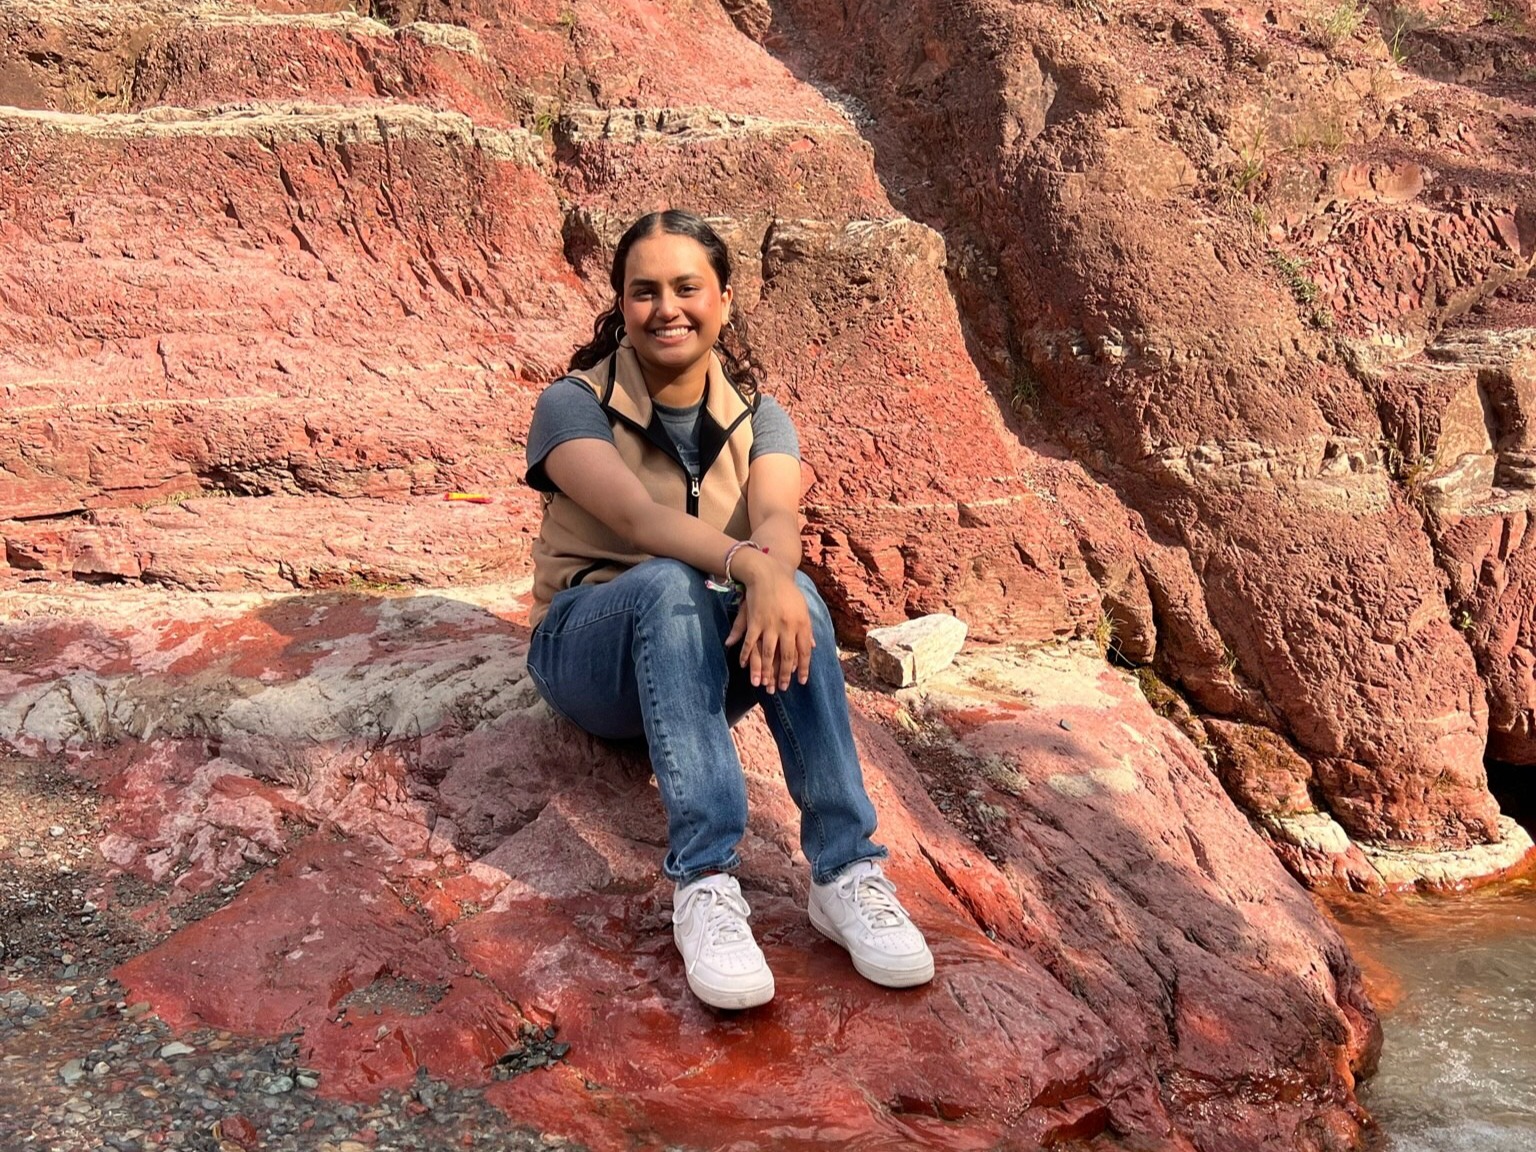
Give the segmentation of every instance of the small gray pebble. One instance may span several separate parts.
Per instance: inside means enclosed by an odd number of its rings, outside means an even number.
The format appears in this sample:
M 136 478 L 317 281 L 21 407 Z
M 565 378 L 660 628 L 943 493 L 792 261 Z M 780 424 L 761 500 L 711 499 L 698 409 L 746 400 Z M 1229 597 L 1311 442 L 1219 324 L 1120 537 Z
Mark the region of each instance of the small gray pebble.
M 274 1076 L 268 1078 L 262 1086 L 262 1091 L 269 1095 L 278 1095 L 292 1091 L 295 1085 L 293 1079 L 287 1076 Z
M 1072 730 L 1072 726 L 1070 722 L 1064 718 L 1059 721 L 1059 727 L 1068 731 Z
M 59 1076 L 65 1085 L 72 1086 L 78 1082 L 85 1074 L 83 1061 L 77 1058 L 69 1061 L 60 1069 Z

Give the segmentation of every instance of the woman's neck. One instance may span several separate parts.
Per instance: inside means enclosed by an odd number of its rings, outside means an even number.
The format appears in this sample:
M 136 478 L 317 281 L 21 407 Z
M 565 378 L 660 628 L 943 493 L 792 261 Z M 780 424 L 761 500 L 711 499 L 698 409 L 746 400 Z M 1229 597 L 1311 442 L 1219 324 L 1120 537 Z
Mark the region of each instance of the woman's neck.
M 698 404 L 704 396 L 708 377 L 708 358 L 681 370 L 675 375 L 664 374 L 652 367 L 641 364 L 641 372 L 652 401 L 667 407 L 678 408 L 687 408 Z

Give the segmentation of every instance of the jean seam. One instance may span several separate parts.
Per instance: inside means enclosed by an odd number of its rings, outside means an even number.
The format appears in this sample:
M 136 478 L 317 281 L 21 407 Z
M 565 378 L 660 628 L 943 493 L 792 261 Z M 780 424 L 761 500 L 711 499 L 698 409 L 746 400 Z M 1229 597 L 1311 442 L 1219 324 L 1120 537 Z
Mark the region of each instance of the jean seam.
M 576 726 L 581 727 L 553 700 L 553 693 L 548 684 L 547 680 L 537 671 L 533 658 L 533 649 L 530 647 L 529 656 L 525 662 L 525 666 L 536 687 L 541 698 L 551 709 L 561 719 Z
M 681 785 L 681 774 L 676 771 L 669 739 L 664 729 L 658 728 L 655 734 L 655 746 L 648 749 L 654 772 L 658 759 L 662 762 L 670 779 L 679 805 L 682 809 L 681 815 L 691 826 L 693 818 L 687 798 Z M 635 619 L 634 628 L 638 651 L 642 654 L 644 688 L 654 715 L 661 716 L 660 700 L 656 691 L 651 666 L 652 662 L 649 649 L 649 638 L 645 635 L 640 619 Z
M 827 844 L 827 837 L 823 821 L 812 800 L 811 791 L 811 777 L 799 742 L 789 718 L 788 711 L 780 693 L 768 697 L 772 700 L 782 729 L 793 752 L 802 784 L 799 801 L 803 821 L 808 817 L 814 820 L 818 838 L 816 858 L 820 857 Z M 809 861 L 815 871 L 815 858 Z

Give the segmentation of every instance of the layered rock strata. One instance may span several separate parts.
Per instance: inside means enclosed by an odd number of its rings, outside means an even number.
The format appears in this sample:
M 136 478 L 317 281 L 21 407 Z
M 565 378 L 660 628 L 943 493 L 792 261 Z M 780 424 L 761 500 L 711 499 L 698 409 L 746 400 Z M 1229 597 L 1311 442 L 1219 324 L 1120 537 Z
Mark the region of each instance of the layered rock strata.
M 1508 81 L 1530 56 L 1521 30 L 1409 29 L 1388 43 L 1374 17 L 1341 32 L 1298 8 L 746 3 L 436 0 L 62 3 L 18 0 L 0 15 L 0 460 L 7 584 L 83 585 L 67 603 L 36 592 L 6 600 L 0 738 L 24 753 L 65 756 L 114 798 L 113 866 L 192 896 L 258 871 L 231 904 L 120 973 L 170 1019 L 262 1032 L 302 1026 L 328 1090 L 362 1094 L 416 1071 L 482 1084 L 525 1024 L 558 1025 L 571 1061 L 491 1089 L 512 1114 L 597 1148 L 656 1143 L 1029 1148 L 1092 1139 L 1135 1147 L 1348 1149 L 1363 1136 L 1352 1085 L 1373 1063 L 1373 1018 L 1343 947 L 1264 848 L 1309 882 L 1377 888 L 1498 873 L 1529 848 L 1488 797 L 1481 757 L 1529 758 L 1523 566 L 1531 135 Z M 780 1001 L 758 1019 L 721 1022 L 690 1001 L 667 938 L 656 801 L 643 765 L 553 722 L 523 676 L 524 604 L 503 586 L 395 598 L 386 587 L 523 579 L 538 505 L 517 481 L 530 406 L 605 301 L 608 253 L 635 214 L 674 202 L 711 213 L 734 253 L 748 351 L 803 430 L 807 562 L 847 637 L 928 611 L 954 611 L 988 650 L 914 697 L 856 692 L 857 732 L 903 888 L 939 943 L 940 982 L 909 999 L 872 992 L 803 924 L 804 870 L 766 736 L 741 731 L 757 816 L 746 846 L 750 893 L 780 978 Z M 1182 737 L 1102 662 L 1015 646 L 1090 635 L 1186 727 Z M 264 992 L 231 1002 L 207 975 L 216 963 Z M 1159 699 L 1159 673 L 1199 708 Z M 449 490 L 483 491 L 491 504 L 445 503 Z
M 1501 844 L 1504 865 L 1516 864 L 1527 842 L 1509 839 L 1483 781 L 1490 707 L 1497 709 L 1495 756 L 1520 757 L 1506 677 L 1466 639 L 1452 547 L 1420 509 L 1417 428 L 1401 426 L 1383 381 L 1430 363 L 1429 342 L 1474 309 L 1519 296 L 1536 253 L 1530 121 L 1517 80 L 1536 58 L 1523 25 L 1491 31 L 1457 8 L 1436 14 L 1437 34 L 1361 10 L 1344 24 L 1301 6 L 1118 9 L 993 3 L 822 6 L 786 0 L 757 36 L 862 107 L 897 206 L 944 231 L 974 353 L 997 394 L 1029 405 L 1145 519 L 1155 547 L 1139 557 L 1157 609 L 1158 666 L 1214 717 L 1272 728 L 1309 761 L 1308 806 L 1357 842 L 1443 851 Z M 1195 601 L 1157 586 L 1175 562 L 1199 574 Z M 1512 455 L 1496 483 L 1522 484 L 1516 435 L 1504 434 Z M 1474 43 L 1499 45 L 1487 66 L 1468 72 Z M 1472 316 L 1471 326 L 1503 341 L 1500 320 Z M 1519 584 L 1482 583 L 1511 590 L 1507 612 L 1523 613 Z
M 1109 631 L 1115 656 L 1154 665 L 1214 719 L 1269 728 L 1309 762 L 1309 812 L 1356 844 L 1412 850 L 1491 848 L 1502 869 L 1520 856 L 1484 786 L 1481 755 L 1524 760 L 1519 672 L 1459 621 L 1521 611 L 1519 576 L 1461 590 L 1466 534 L 1424 524 L 1421 482 L 1441 455 L 1453 487 L 1472 475 L 1437 448 L 1436 365 L 1425 341 L 1480 302 L 1517 297 L 1530 266 L 1529 141 L 1509 87 L 1530 50 L 1519 28 L 1333 26 L 1300 9 L 1101 12 L 971 3 L 942 10 L 739 5 L 670 11 L 623 4 L 372 3 L 362 15 L 325 0 L 183 6 L 147 0 L 95 8 L 26 0 L 1 15 L 0 97 L 18 106 L 0 126 L 7 273 L 0 514 L 10 575 L 237 589 L 476 579 L 523 571 L 537 508 L 517 483 L 518 446 L 537 387 L 555 373 L 604 293 L 605 252 L 633 214 L 669 202 L 707 206 L 735 249 L 753 353 L 805 423 L 811 562 L 847 636 L 927 610 L 958 610 L 985 640 Z M 493 516 L 454 515 L 430 502 L 450 489 L 491 492 Z M 1148 64 L 1134 75 L 1102 41 L 1106 27 L 1140 45 Z M 1498 486 L 1523 484 L 1518 434 L 1503 433 Z M 1377 882 L 1327 851 L 1298 871 Z M 1063 441 L 1094 476 L 1036 449 L 1041 430 Z M 822 85 L 795 81 L 774 54 Z

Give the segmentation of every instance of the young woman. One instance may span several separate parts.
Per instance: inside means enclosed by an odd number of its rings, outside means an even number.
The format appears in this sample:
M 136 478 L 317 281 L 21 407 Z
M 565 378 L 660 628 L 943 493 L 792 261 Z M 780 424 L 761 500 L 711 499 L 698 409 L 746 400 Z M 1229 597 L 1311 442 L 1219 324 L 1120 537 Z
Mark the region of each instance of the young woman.
M 529 432 L 527 481 L 546 496 L 536 547 L 534 630 L 528 664 L 538 690 L 557 712 L 599 738 L 645 738 L 667 815 L 669 846 L 663 869 L 674 882 L 674 935 L 692 991 L 718 1008 L 746 1008 L 772 999 L 773 977 L 746 921 L 750 911 L 732 874 L 747 820 L 747 795 L 729 726 L 759 703 L 779 749 L 789 790 L 801 813 L 801 845 L 813 872 L 808 914 L 818 930 L 847 949 L 859 973 L 886 987 L 913 986 L 932 979 L 933 957 L 880 868 L 886 850 L 872 841 L 877 819 L 862 782 L 830 617 L 800 563 L 798 441 L 786 413 L 754 387 L 751 374 L 719 341 L 733 307 L 728 254 L 719 237 L 697 216 L 672 210 L 636 220 L 618 243 L 610 276 L 616 300 L 596 321 L 593 340 L 573 354 L 570 371 L 541 394 Z

